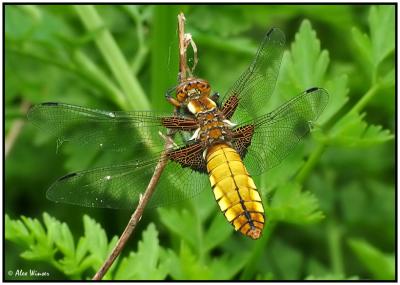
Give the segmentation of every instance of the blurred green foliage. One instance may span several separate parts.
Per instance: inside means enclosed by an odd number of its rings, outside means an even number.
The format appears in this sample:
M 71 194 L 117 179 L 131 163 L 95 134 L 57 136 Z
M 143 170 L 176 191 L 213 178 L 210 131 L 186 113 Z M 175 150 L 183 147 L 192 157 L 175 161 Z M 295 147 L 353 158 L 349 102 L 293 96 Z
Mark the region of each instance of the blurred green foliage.
M 118 155 L 79 150 L 79 146 L 65 146 L 56 154 L 56 141 L 25 123 L 25 105 L 48 101 L 56 101 L 109 110 L 172 110 L 164 99 L 164 92 L 176 83 L 178 66 L 177 59 L 176 16 L 182 9 L 187 19 L 186 31 L 192 33 L 199 51 L 199 63 L 195 74 L 209 80 L 214 88 L 223 94 L 248 65 L 263 35 L 270 26 L 278 27 L 286 33 L 287 44 L 275 92 L 268 104 L 261 103 L 267 112 L 305 89 L 315 86 L 326 88 L 330 94 L 330 102 L 316 126 L 312 136 L 279 166 L 256 179 L 256 183 L 263 192 L 268 222 L 262 238 L 254 241 L 235 233 L 220 213 L 210 192 L 206 191 L 197 198 L 175 207 L 147 210 L 134 235 L 106 278 L 111 279 L 161 279 L 296 280 L 300 279 L 317 280 L 366 279 L 394 280 L 395 230 L 395 56 L 395 5 L 223 5 L 141 6 L 123 5 L 79 6 L 63 5 L 7 5 L 5 9 L 5 110 L 6 145 L 11 149 L 6 158 L 5 195 L 5 227 L 6 247 L 5 272 L 30 269 L 51 273 L 46 279 L 86 279 L 91 277 L 102 262 L 130 217 L 130 212 L 76 207 L 51 203 L 45 199 L 45 191 L 54 179 L 68 172 L 133 159 Z M 43 279 L 8 275 L 6 279 Z M 33 217 L 43 216 L 43 223 Z

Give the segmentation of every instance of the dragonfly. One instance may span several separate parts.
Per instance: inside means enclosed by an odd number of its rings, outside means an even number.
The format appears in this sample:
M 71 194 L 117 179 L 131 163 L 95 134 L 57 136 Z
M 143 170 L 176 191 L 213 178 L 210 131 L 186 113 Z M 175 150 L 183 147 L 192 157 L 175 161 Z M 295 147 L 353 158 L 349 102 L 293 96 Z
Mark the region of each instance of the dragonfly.
M 285 36 L 281 30 L 273 28 L 266 33 L 254 58 L 248 67 L 222 97 L 218 92 L 212 93 L 210 84 L 207 80 L 196 77 L 188 78 L 166 93 L 166 100 L 175 107 L 175 112 L 170 113 L 147 111 L 105 111 L 61 103 L 50 102 L 34 105 L 28 113 L 28 118 L 34 125 L 58 138 L 59 142 L 73 143 L 93 150 L 125 152 L 134 150 L 134 160 L 110 166 L 70 173 L 56 180 L 47 191 L 47 198 L 53 201 L 83 206 L 119 209 L 131 209 L 139 200 L 150 179 L 161 156 L 168 160 L 149 205 L 156 207 L 189 199 L 206 189 L 211 189 L 220 210 L 235 231 L 253 239 L 260 239 L 266 220 L 261 195 L 252 177 L 261 174 L 279 164 L 309 132 L 327 104 L 329 96 L 325 89 L 314 87 L 302 92 L 271 112 L 263 114 L 260 107 L 265 105 L 275 88 L 285 44 Z M 165 153 L 161 151 L 167 134 L 173 134 L 173 147 Z

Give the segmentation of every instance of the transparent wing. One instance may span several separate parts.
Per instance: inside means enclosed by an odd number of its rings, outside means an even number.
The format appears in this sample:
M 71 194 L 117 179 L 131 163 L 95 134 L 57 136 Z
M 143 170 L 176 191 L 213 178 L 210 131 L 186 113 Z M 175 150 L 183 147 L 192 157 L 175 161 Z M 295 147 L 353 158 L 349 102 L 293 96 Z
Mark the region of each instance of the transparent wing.
M 77 143 L 81 147 L 119 151 L 131 150 L 134 145 L 142 143 L 153 148 L 158 147 L 161 149 L 164 144 L 163 138 L 159 135 L 159 131 L 165 132 L 165 128 L 162 124 L 162 119 L 172 115 L 145 111 L 140 112 L 104 111 L 60 103 L 43 103 L 32 107 L 28 113 L 28 119 L 35 125 L 44 131 L 52 134 L 58 138 L 61 143 L 66 141 Z
M 247 69 L 234 84 L 222 100 L 222 106 L 227 106 L 227 117 L 232 119 L 235 122 L 239 122 L 245 119 L 255 118 L 262 113 L 262 109 L 259 104 L 265 104 L 274 90 L 277 78 L 284 49 L 285 37 L 281 30 L 274 28 L 267 32 L 259 48 L 253 61 Z
M 252 175 L 257 175 L 277 165 L 289 154 L 305 135 L 309 133 L 312 125 L 318 118 L 324 109 L 328 102 L 329 96 L 326 90 L 319 88 L 311 88 L 292 99 L 273 111 L 241 125 L 242 126 L 250 125 L 254 126 L 254 130 L 244 161 L 247 168 Z
M 132 209 L 136 207 L 141 195 L 146 189 L 159 158 L 158 156 L 154 156 L 154 158 L 145 162 L 128 162 L 124 164 L 71 173 L 60 178 L 50 187 L 47 193 L 47 198 L 53 201 L 89 207 L 109 208 L 118 209 Z M 207 176 L 190 168 L 184 168 L 176 162 L 169 161 L 163 172 L 157 185 L 154 193 L 149 203 L 149 207 L 154 207 L 172 204 L 193 197 L 209 186 Z

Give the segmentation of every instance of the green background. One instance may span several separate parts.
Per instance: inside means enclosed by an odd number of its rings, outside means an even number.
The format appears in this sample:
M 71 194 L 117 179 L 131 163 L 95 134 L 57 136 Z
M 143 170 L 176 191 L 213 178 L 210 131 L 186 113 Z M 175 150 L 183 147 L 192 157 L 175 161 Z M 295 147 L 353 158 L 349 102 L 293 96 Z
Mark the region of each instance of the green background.
M 45 197 L 45 191 L 55 179 L 71 171 L 88 169 L 101 161 L 110 165 L 134 158 L 80 151 L 79 146 L 65 146 L 56 154 L 56 141 L 26 122 L 26 107 L 32 104 L 48 101 L 62 102 L 108 110 L 172 110 L 164 98 L 165 91 L 177 82 L 177 14 L 183 10 L 187 20 L 186 31 L 191 33 L 197 45 L 199 58 L 196 75 L 209 80 L 214 90 L 224 94 L 250 62 L 265 32 L 271 27 L 278 27 L 286 34 L 286 47 L 275 92 L 268 105 L 269 110 L 306 89 L 315 86 L 327 88 L 331 101 L 318 122 L 317 130 L 280 165 L 255 180 L 263 195 L 268 221 L 262 239 L 254 241 L 234 232 L 221 214 L 210 192 L 205 191 L 197 198 L 173 207 L 146 210 L 139 225 L 107 279 L 208 279 L 249 280 L 360 279 L 391 280 L 395 279 L 395 73 L 394 64 L 395 34 L 395 6 L 345 5 L 184 5 L 135 6 L 5 5 L 5 133 L 7 153 L 5 163 L 5 272 L 31 269 L 50 273 L 48 277 L 19 277 L 12 274 L 5 275 L 5 279 L 90 279 L 102 262 L 130 217 L 129 211 L 82 208 L 49 202 Z

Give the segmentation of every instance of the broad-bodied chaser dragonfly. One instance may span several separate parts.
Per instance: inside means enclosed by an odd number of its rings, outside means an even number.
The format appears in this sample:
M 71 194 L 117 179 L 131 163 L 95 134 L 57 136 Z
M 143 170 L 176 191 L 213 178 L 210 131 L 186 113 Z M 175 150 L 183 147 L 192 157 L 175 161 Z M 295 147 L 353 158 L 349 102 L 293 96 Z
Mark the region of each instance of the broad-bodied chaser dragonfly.
M 209 82 L 203 79 L 192 77 L 179 84 L 174 90 L 176 96 L 167 91 L 166 99 L 176 107 L 176 113 L 103 111 L 60 103 L 43 103 L 32 107 L 28 114 L 29 120 L 42 129 L 55 135 L 61 142 L 66 141 L 98 149 L 123 151 L 138 146 L 142 153 L 164 145 L 166 139 L 158 134 L 169 130 L 174 133 L 174 148 L 165 153 L 168 163 L 161 177 L 151 202 L 155 206 L 178 201 L 191 197 L 210 186 L 221 211 L 234 229 L 251 238 L 258 239 L 261 235 L 265 221 L 264 210 L 260 195 L 251 176 L 264 172 L 280 163 L 309 131 L 312 124 L 320 115 L 328 101 L 328 93 L 323 89 L 314 87 L 305 91 L 268 114 L 260 114 L 259 107 L 265 104 L 275 87 L 284 48 L 285 36 L 279 29 L 273 28 L 267 32 L 252 62 L 227 93 L 220 98 L 218 93 L 212 94 Z M 53 201 L 91 207 L 118 208 L 133 208 L 147 184 L 162 153 L 153 153 L 142 160 L 135 160 L 118 165 L 71 173 L 59 178 L 48 190 L 47 197 Z

